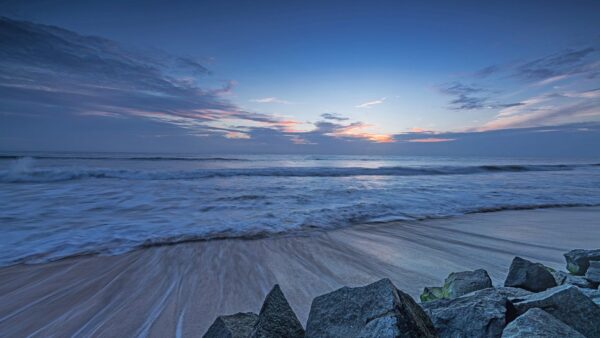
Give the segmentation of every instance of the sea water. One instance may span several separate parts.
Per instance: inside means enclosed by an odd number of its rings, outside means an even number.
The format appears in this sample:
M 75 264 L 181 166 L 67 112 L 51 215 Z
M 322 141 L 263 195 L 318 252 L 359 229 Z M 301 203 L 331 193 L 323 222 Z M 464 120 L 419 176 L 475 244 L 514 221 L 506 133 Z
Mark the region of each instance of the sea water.
M 548 207 L 600 205 L 600 163 L 588 159 L 564 160 L 510 158 L 464 158 L 385 156 L 261 155 L 120 154 L 39 153 L 3 153 L 0 157 L 0 266 L 22 263 L 37 263 L 74 255 L 91 254 L 119 254 L 139 247 L 218 238 L 246 238 L 344 227 L 360 223 L 412 220 L 455 216 L 470 213 Z

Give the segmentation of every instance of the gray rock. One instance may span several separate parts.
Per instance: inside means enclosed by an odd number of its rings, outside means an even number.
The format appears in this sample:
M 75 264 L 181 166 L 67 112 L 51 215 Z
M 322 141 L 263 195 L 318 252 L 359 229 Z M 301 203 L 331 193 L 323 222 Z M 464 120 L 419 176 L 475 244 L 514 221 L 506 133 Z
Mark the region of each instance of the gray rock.
M 527 296 L 521 299 L 516 299 L 512 301 L 518 313 L 523 314 L 532 308 L 539 308 L 547 312 L 587 337 L 600 337 L 600 307 L 582 293 L 576 286 L 570 285 L 562 285 L 545 291 Z
M 557 285 L 553 276 L 544 265 L 538 263 L 534 263 L 519 257 L 515 257 L 512 262 L 504 286 L 522 288 L 529 291 L 536 292 L 540 292 Z
M 600 306 L 600 288 L 598 289 L 592 289 L 584 288 L 580 288 L 580 291 L 585 295 L 590 298 L 593 302 Z
M 543 310 L 536 308 L 532 308 L 507 325 L 502 334 L 502 338 L 519 338 L 542 337 L 549 337 L 560 338 L 564 337 L 577 338 L 585 338 L 580 333 Z
M 501 295 L 508 298 L 509 300 L 512 298 L 520 297 L 524 297 L 533 294 L 533 292 L 525 290 L 520 288 L 508 287 L 498 287 L 494 289 Z
M 258 315 L 254 313 L 237 313 L 237 314 L 222 316 L 217 317 L 217 318 L 204 335 L 203 338 L 246 338 L 249 336 L 258 320 Z
M 575 275 L 585 275 L 586 272 L 589 266 L 589 261 L 600 261 L 600 249 L 590 250 L 576 249 L 564 254 L 567 262 L 567 270 Z
M 570 284 L 577 286 L 581 288 L 593 288 L 593 284 L 583 277 L 581 276 L 577 276 L 561 271 L 556 271 L 552 273 L 557 284 L 558 285 Z
M 482 269 L 478 269 L 473 271 L 467 271 L 451 273 L 445 280 L 443 287 L 426 287 L 420 296 L 421 302 L 431 301 L 441 299 L 453 299 L 474 291 L 480 290 L 492 287 L 492 283 L 491 279 L 486 271 Z
M 309 338 L 316 337 L 320 338 L 331 337 L 436 337 L 435 330 L 431 321 L 419 305 L 408 295 L 397 289 L 389 279 L 383 279 L 366 286 L 353 288 L 345 287 L 324 295 L 315 298 L 312 303 L 307 324 L 305 337 Z
M 515 311 L 508 299 L 493 288 L 489 288 L 470 293 L 461 297 L 449 300 L 439 300 L 431 302 L 423 303 L 422 306 L 430 317 L 440 337 L 500 337 L 507 322 L 514 318 Z
M 590 261 L 590 264 L 587 271 L 586 270 L 585 279 L 586 279 L 591 283 L 595 284 L 596 285 L 600 283 L 600 261 Z
M 250 337 L 255 338 L 300 338 L 304 337 L 304 329 L 286 299 L 279 286 L 275 285 L 271 291 L 267 295 L 260 311 L 257 322 Z
M 492 287 L 492 283 L 491 279 L 486 271 L 482 269 L 476 269 L 478 270 L 452 273 L 447 277 L 444 284 L 444 288 L 448 290 L 447 293 L 450 299 L 456 298 L 471 292 Z

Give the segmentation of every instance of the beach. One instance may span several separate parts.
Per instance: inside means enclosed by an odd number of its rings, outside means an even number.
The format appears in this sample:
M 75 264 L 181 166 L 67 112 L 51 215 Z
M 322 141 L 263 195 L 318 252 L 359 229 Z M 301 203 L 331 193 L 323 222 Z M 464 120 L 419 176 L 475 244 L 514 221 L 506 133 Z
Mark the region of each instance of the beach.
M 600 242 L 600 207 L 574 207 L 480 213 L 430 220 L 363 224 L 329 231 L 316 230 L 254 239 L 230 239 L 198 241 L 144 248 L 119 255 L 105 256 L 90 255 L 64 259 L 42 264 L 17 264 L 0 269 L 0 331 L 6 336 L 95 336 L 104 337 L 127 336 L 202 336 L 217 315 L 249 311 L 258 312 L 265 294 L 278 282 L 303 325 L 307 320 L 311 300 L 316 296 L 344 286 L 359 286 L 387 277 L 399 288 L 417 299 L 424 286 L 439 285 L 450 272 L 482 268 L 487 270 L 495 284 L 502 284 L 513 256 L 518 256 L 556 268 L 565 269 L 563 253 L 576 248 L 596 248 Z
M 313 1 L 63 1 L 4 1 L 0 9 L 0 337 L 28 337 L 376 338 L 539 337 L 600 338 L 600 23 L 600 1 L 504 2 L 385 1 L 381 2 Z

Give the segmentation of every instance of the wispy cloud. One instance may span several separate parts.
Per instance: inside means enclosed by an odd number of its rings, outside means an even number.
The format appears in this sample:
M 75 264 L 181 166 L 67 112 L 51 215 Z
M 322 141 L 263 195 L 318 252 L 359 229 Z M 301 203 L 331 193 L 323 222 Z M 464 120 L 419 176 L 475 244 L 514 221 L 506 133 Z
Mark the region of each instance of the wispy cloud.
M 141 52 L 128 49 L 113 41 L 93 36 L 84 36 L 56 27 L 0 18 L 0 39 L 3 43 L 0 55 L 0 98 L 4 105 L 19 107 L 23 110 L 44 112 L 51 107 L 59 107 L 62 113 L 85 116 L 144 118 L 185 128 L 195 135 L 221 135 L 227 137 L 240 136 L 244 127 L 255 127 L 284 128 L 290 124 L 275 116 L 246 111 L 224 99 L 223 95 L 231 92 L 235 82 L 229 81 L 216 88 L 208 88 L 198 85 L 210 74 L 209 70 L 193 58 L 172 56 L 163 53 Z
M 355 122 L 348 124 L 337 124 L 329 122 L 322 122 L 317 125 L 319 129 L 328 129 L 330 130 L 325 130 L 324 135 L 342 138 L 354 138 L 367 140 L 378 143 L 385 143 L 394 142 L 393 135 L 377 133 L 370 131 L 372 126 L 361 122 Z
M 479 130 L 487 130 L 530 127 L 549 125 L 555 125 L 578 122 L 592 121 L 596 121 L 600 120 L 600 98 L 595 91 L 585 91 L 578 93 L 559 93 L 545 94 L 533 97 L 523 101 L 522 105 L 503 109 L 498 112 L 495 118 L 483 125 Z
M 476 96 L 485 90 L 457 82 L 449 84 L 440 86 L 439 88 L 442 93 L 453 96 L 455 97 L 450 101 L 451 109 L 458 110 L 467 110 L 480 109 L 485 107 L 486 101 L 487 99 L 482 97 Z
M 386 97 L 384 97 L 377 100 L 374 100 L 366 102 L 363 103 L 355 106 L 355 108 L 370 108 L 373 106 L 381 104 L 386 100 Z
M 467 110 L 490 109 L 494 109 L 515 106 L 522 104 L 520 102 L 510 103 L 501 103 L 493 101 L 490 97 L 492 92 L 482 87 L 477 87 L 479 86 L 465 84 L 457 81 L 439 85 L 438 90 L 443 94 L 455 97 L 450 102 L 450 109 L 455 110 Z
M 261 103 L 268 103 L 287 104 L 291 104 L 291 102 L 286 100 L 279 99 L 275 97 L 267 97 L 263 98 L 249 100 L 252 102 Z
M 518 65 L 515 70 L 514 75 L 525 80 L 542 81 L 547 81 L 551 79 L 558 80 L 570 75 L 591 71 L 596 72 L 600 70 L 590 61 L 591 54 L 596 53 L 596 48 L 592 47 L 586 47 L 577 49 L 570 49 L 559 52 Z
M 247 134 L 242 132 L 235 132 L 232 131 L 225 133 L 225 137 L 231 139 L 249 139 L 250 137 L 251 136 Z
M 600 108 L 600 75 L 600 54 L 597 47 L 593 45 L 564 50 L 531 60 L 489 66 L 459 80 L 439 85 L 438 88 L 441 93 L 452 97 L 449 103 L 452 110 L 480 110 L 495 111 L 495 116 L 480 126 L 478 130 L 488 130 L 508 128 L 521 128 L 590 121 L 597 121 Z
M 384 133 L 376 126 L 335 113 L 324 113 L 317 122 L 298 121 L 292 118 L 246 110 L 227 99 L 234 89 L 234 81 L 212 81 L 211 72 L 198 60 L 157 53 L 144 53 L 128 49 L 113 41 L 82 35 L 55 27 L 0 18 L 0 111 L 2 131 L 6 134 L 9 119 L 21 129 L 25 117 L 49 129 L 49 124 L 61 131 L 73 132 L 72 121 L 85 121 L 83 126 L 103 122 L 107 131 L 118 125 L 126 136 L 132 134 L 131 130 L 148 130 L 162 140 L 172 135 L 190 137 L 204 148 L 232 145 L 246 148 L 225 148 L 233 150 L 277 149 L 290 152 L 293 147 L 322 150 L 331 153 L 347 149 L 396 149 L 401 152 L 404 147 L 425 147 L 417 143 L 443 143 L 436 148 L 454 146 L 467 138 L 478 140 L 496 135 L 496 129 L 531 127 L 600 120 L 600 86 L 595 75 L 600 64 L 596 49 L 566 55 L 562 58 L 555 56 L 546 61 L 536 61 L 523 68 L 518 65 L 494 66 L 469 79 L 447 83 L 439 87 L 440 92 L 451 97 L 450 105 L 455 110 L 493 109 L 493 118 L 476 131 L 465 133 L 439 133 L 416 128 L 407 133 L 392 134 Z M 497 88 L 488 87 L 496 78 L 510 78 L 524 88 L 535 87 L 535 93 L 527 93 L 512 100 Z M 587 135 L 598 133 L 598 128 L 580 124 L 576 129 L 543 128 Z M 275 97 L 256 98 L 257 103 L 291 103 Z M 369 108 L 383 103 L 386 98 L 361 103 L 357 108 Z M 576 86 L 562 86 L 570 78 Z M 555 66 L 555 72 L 538 70 Z M 4 136 L 0 132 L 0 139 L 5 140 L 15 135 Z M 513 75 L 518 68 L 524 76 Z M 550 86 L 560 82 L 560 90 Z M 528 134 L 543 134 L 539 129 Z M 478 83 L 484 79 L 489 83 Z
M 430 143 L 449 142 L 457 140 L 453 138 L 416 138 L 414 139 L 410 139 L 406 140 L 407 142 L 416 143 Z
M 329 112 L 321 116 L 323 120 L 313 123 L 300 122 L 290 118 L 244 110 L 225 98 L 233 90 L 235 82 L 220 83 L 213 88 L 203 86 L 211 72 L 195 58 L 171 56 L 165 53 L 139 52 L 128 49 L 113 41 L 97 37 L 85 36 L 56 27 L 0 18 L 0 39 L 3 43 L 0 55 L 0 106 L 11 107 L 11 114 L 36 114 L 41 116 L 52 112 L 60 115 L 63 121 L 68 115 L 86 119 L 107 119 L 137 123 L 149 121 L 178 128 L 191 136 L 230 142 L 255 142 L 309 145 L 323 143 L 350 142 L 382 143 L 394 141 L 390 135 L 373 132 L 374 127 L 361 122 L 350 122 L 349 118 Z M 264 97 L 252 101 L 259 103 L 289 104 L 292 102 L 275 97 Z M 383 98 L 361 105 L 367 107 L 384 102 Z
M 328 120 L 341 121 L 345 121 L 349 120 L 349 118 L 341 116 L 341 115 L 333 113 L 325 113 L 320 116 L 324 119 Z

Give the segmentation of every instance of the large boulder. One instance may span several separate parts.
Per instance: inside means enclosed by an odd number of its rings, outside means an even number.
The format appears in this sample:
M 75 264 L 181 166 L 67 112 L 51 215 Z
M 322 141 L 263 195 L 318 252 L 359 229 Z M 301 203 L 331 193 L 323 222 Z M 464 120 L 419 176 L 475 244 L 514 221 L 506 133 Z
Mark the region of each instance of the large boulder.
M 431 321 L 419 305 L 408 295 L 397 289 L 389 279 L 383 279 L 366 286 L 353 288 L 345 287 L 324 295 L 315 298 L 312 303 L 307 324 L 305 337 L 309 338 L 316 337 L 322 338 L 331 337 L 436 337 L 435 330 Z
M 562 271 L 556 271 L 552 273 L 557 284 L 557 285 L 561 285 L 568 284 L 577 286 L 581 288 L 593 288 L 593 284 L 584 277 L 580 276 L 576 276 Z
M 258 315 L 254 313 L 237 313 L 237 314 L 222 316 L 217 317 L 217 318 L 204 335 L 203 338 L 246 338 L 249 336 L 258 320 Z
M 276 284 L 266 297 L 259 314 L 257 321 L 250 337 L 255 338 L 300 338 L 304 337 L 304 330 L 300 322 L 287 301 L 279 286 Z
M 504 286 L 509 287 L 515 287 L 522 288 L 529 291 L 536 292 L 540 292 L 557 285 L 553 276 L 549 270 L 543 265 L 539 263 L 534 263 L 519 257 L 515 257 L 512 262 Z
M 587 271 L 586 270 L 585 279 L 587 280 L 591 283 L 597 286 L 600 282 L 600 261 L 590 261 L 590 264 Z
M 492 287 L 492 283 L 491 279 L 486 271 L 482 269 L 476 269 L 478 270 L 452 273 L 447 277 L 444 284 L 444 288 L 448 290 L 448 296 L 450 299 L 459 297 L 471 292 Z
M 507 325 L 502 334 L 502 338 L 518 338 L 541 337 L 554 337 L 558 338 L 562 337 L 579 338 L 586 338 L 580 333 L 543 310 L 536 308 L 532 308 Z
M 600 337 L 600 307 L 582 293 L 576 286 L 570 285 L 563 285 L 548 290 L 518 299 L 512 300 L 514 306 L 519 314 L 523 314 L 532 308 L 539 308 L 547 312 L 587 337 Z
M 567 270 L 575 275 L 585 275 L 586 272 L 590 264 L 590 261 L 600 261 L 600 249 L 590 250 L 576 249 L 564 254 L 565 258 L 567 262 Z
M 474 291 L 480 290 L 492 287 L 492 283 L 491 279 L 486 271 L 482 269 L 478 269 L 473 271 L 467 271 L 451 273 L 445 280 L 443 287 L 426 287 L 420 297 L 422 302 L 440 299 L 453 299 Z
M 450 338 L 459 337 L 500 337 L 507 322 L 514 318 L 515 312 L 511 304 L 508 299 L 493 288 L 489 288 L 470 293 L 461 297 L 449 300 L 446 299 L 423 303 L 422 306 L 430 317 L 438 333 L 442 338 L 446 337 Z

